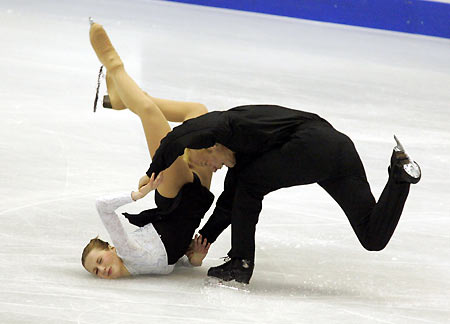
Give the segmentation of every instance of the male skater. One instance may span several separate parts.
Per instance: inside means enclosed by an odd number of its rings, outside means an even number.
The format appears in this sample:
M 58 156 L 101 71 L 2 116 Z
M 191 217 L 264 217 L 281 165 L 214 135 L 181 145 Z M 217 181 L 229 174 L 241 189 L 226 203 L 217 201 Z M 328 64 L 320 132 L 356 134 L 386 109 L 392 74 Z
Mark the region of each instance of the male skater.
M 391 157 L 388 181 L 377 203 L 370 190 L 362 163 L 352 141 L 345 135 L 337 131 L 325 120 L 314 114 L 272 105 L 251 105 L 233 108 L 227 111 L 209 113 L 187 121 L 175 128 L 164 138 L 155 154 L 147 175 L 157 174 L 167 168 L 187 147 L 191 163 L 208 166 L 214 171 L 225 165 L 229 168 L 225 181 L 224 190 L 218 200 L 213 214 L 200 232 L 210 242 L 214 242 L 218 235 L 231 223 L 232 227 L 232 246 L 229 254 L 230 260 L 221 266 L 209 268 L 208 275 L 227 281 L 234 280 L 248 284 L 254 268 L 255 240 L 255 230 L 264 196 L 277 189 L 298 185 L 317 183 L 331 195 L 344 211 L 362 246 L 371 251 L 379 251 L 387 245 L 398 223 L 411 184 L 420 181 L 421 173 L 419 166 L 407 156 L 398 140 Z

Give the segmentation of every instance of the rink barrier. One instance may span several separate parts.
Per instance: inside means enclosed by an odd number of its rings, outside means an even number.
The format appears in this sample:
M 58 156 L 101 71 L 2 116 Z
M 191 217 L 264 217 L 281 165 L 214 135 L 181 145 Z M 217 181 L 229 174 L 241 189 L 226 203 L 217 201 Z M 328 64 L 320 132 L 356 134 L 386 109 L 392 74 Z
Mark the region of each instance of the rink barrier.
M 388 30 L 446 38 L 450 38 L 450 3 L 416 0 L 164 0 L 175 2 L 238 10 L 283 16 L 311 20 L 356 26 Z

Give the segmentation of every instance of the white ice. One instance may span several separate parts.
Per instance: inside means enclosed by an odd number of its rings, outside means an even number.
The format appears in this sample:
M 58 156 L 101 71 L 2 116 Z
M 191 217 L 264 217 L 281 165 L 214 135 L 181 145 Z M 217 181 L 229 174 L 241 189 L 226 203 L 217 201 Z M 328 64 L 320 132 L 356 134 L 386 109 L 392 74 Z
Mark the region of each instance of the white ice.
M 2 238 L 0 272 L 0 323 L 373 323 L 450 323 L 450 128 L 450 40 L 444 39 L 156 1 L 67 1 L 1 1 L 0 6 L 0 180 L 0 234 Z M 153 96 L 204 102 L 210 110 L 221 110 L 248 103 L 271 103 L 316 112 L 354 140 L 365 166 L 374 195 L 378 198 L 386 182 L 388 163 L 396 134 L 423 170 L 423 180 L 412 188 L 400 222 L 388 247 L 380 252 L 367 252 L 361 247 L 346 218 L 335 202 L 316 185 L 281 190 L 266 197 L 257 230 L 256 270 L 249 287 L 238 290 L 208 284 L 205 280 L 208 267 L 218 265 L 230 246 L 230 231 L 226 231 L 212 247 L 202 268 L 182 268 L 165 277 L 146 276 L 112 281 L 95 279 L 80 264 L 81 249 L 95 235 L 109 239 L 93 206 L 96 197 L 105 193 L 132 190 L 150 162 L 139 120 L 130 111 L 92 110 L 99 63 L 88 41 L 89 15 L 105 26 L 132 76 Z M 216 197 L 220 195 L 225 169 L 216 174 L 211 188 Z M 122 210 L 137 211 L 154 206 L 153 196 Z

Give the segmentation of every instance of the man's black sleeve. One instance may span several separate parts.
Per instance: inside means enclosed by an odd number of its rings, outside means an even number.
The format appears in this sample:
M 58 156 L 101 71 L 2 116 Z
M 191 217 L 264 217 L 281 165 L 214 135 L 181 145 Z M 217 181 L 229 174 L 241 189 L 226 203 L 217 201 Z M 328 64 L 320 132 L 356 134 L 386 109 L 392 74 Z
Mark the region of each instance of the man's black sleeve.
M 217 200 L 216 206 L 213 213 L 210 217 L 207 222 L 199 232 L 202 236 L 202 237 L 207 239 L 208 243 L 213 243 L 217 238 L 231 223 L 231 215 L 236 188 L 236 184 L 237 180 L 236 171 L 234 168 L 230 168 L 227 173 L 224 184 L 224 190 Z
M 212 147 L 223 138 L 229 131 L 223 127 L 224 123 L 220 123 L 220 114 L 217 112 L 211 112 L 196 118 L 191 119 L 176 127 L 162 139 L 160 145 L 156 151 L 149 169 L 145 172 L 150 178 L 153 172 L 156 176 L 162 171 L 166 169 L 180 156 L 184 154 L 184 148 L 198 149 Z

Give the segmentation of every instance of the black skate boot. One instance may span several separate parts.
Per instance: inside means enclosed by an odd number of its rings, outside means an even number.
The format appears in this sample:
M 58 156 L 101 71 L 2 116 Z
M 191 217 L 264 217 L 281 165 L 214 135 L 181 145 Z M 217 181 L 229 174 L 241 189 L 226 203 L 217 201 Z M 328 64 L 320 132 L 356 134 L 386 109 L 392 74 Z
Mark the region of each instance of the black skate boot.
M 394 134 L 394 138 L 396 142 L 391 159 L 391 163 L 389 172 L 391 176 L 393 176 L 396 181 L 402 183 L 409 183 L 414 184 L 419 182 L 421 178 L 421 170 L 418 164 L 414 161 L 410 159 L 404 148 L 396 136 Z
M 234 259 L 233 258 L 231 268 L 232 266 L 232 275 L 234 280 L 241 283 L 249 284 L 249 282 L 253 273 L 254 267 L 254 262 L 249 260 L 241 259 Z
M 251 278 L 253 272 L 254 266 L 254 262 L 249 260 L 241 259 L 237 258 L 233 258 L 221 266 L 215 267 L 210 268 L 208 272 L 208 276 L 215 277 L 224 281 L 228 281 L 235 280 L 236 282 L 248 284 Z
M 232 280 L 231 273 L 231 265 L 232 261 L 229 257 L 225 257 L 224 259 L 225 263 L 220 266 L 210 268 L 207 273 L 208 276 L 218 278 L 224 281 L 228 281 Z

